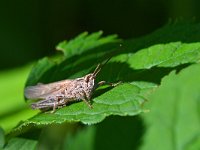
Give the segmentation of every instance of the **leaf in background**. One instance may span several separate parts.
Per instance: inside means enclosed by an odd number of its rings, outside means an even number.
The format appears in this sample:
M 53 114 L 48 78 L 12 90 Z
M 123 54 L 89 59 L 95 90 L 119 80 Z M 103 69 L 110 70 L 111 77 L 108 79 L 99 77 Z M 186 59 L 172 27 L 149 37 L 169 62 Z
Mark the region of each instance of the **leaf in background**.
M 175 67 L 182 64 L 191 63 L 195 63 L 200 61 L 200 42 L 193 43 L 189 43 L 173 42 L 174 43 L 159 44 L 151 46 L 147 48 L 141 50 L 135 53 L 127 55 L 127 54 L 118 55 L 115 59 L 117 62 L 117 60 L 121 62 L 126 62 L 131 65 L 130 66 L 131 68 L 136 69 L 149 69 L 156 66 L 157 67 Z
M 179 41 L 183 43 L 190 43 L 199 42 L 200 36 L 200 23 L 189 23 L 181 22 L 177 22 L 175 23 L 170 23 L 164 26 L 147 35 L 140 38 L 134 39 L 132 39 L 124 41 L 124 46 L 127 50 L 127 52 L 133 52 L 149 47 L 153 45 L 170 43 L 173 42 L 177 42 Z
M 65 57 L 69 58 L 70 57 L 74 55 L 79 55 L 84 52 L 99 46 L 104 44 L 112 42 L 116 42 L 117 35 L 112 35 L 102 38 L 101 37 L 103 33 L 102 31 L 98 31 L 100 32 L 96 32 L 89 35 L 87 34 L 89 33 L 85 32 L 79 35 L 75 38 L 74 39 L 69 41 L 70 42 L 64 41 L 59 43 L 56 47 L 57 50 L 62 50 L 60 51 L 64 52 Z
M 18 138 L 11 138 L 13 139 L 9 140 L 8 144 L 6 145 L 4 149 L 7 150 L 20 150 L 18 149 L 23 150 L 34 150 L 36 149 L 37 141 L 28 139 Z
M 144 49 L 136 53 L 129 59 L 131 66 L 131 67 L 139 69 L 150 68 L 155 66 L 162 67 L 172 67 L 177 66 L 181 64 L 188 63 L 192 63 L 196 62 L 200 60 L 200 43 L 189 43 L 174 42 L 176 43 L 161 44 L 152 46 L 146 49 Z
M 163 79 L 160 87 L 153 94 L 149 96 L 149 105 L 150 111 L 148 114 L 144 114 L 143 116 L 147 129 L 144 138 L 143 144 L 141 150 L 157 149 L 168 150 L 174 149 L 178 150 L 189 149 L 200 149 L 200 133 L 200 123 L 199 119 L 200 113 L 200 75 L 200 64 L 196 64 L 188 67 L 176 75 L 174 71 L 167 76 Z
M 199 61 L 199 49 L 200 42 L 199 44 L 200 34 L 200 23 L 184 23 L 180 22 L 172 24 L 172 23 L 168 24 L 152 33 L 147 35 L 140 38 L 127 40 L 123 41 L 122 47 L 124 51 L 122 53 L 118 53 L 122 55 L 117 56 L 116 60 L 119 62 L 128 62 L 131 68 L 136 69 L 148 69 L 156 66 L 161 67 L 173 67 L 182 64 L 187 63 L 191 63 Z

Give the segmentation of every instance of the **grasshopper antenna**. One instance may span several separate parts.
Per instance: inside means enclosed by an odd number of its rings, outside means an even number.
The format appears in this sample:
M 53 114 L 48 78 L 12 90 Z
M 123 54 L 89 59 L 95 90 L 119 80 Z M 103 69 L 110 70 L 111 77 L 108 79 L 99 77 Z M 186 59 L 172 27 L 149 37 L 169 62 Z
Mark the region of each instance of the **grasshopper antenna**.
M 102 63 L 98 64 L 94 72 L 93 71 L 93 76 L 96 77 L 96 76 L 101 70 L 108 62 L 114 55 L 113 53 L 112 56 L 109 57 L 105 62 L 106 63 Z M 120 49 L 121 49 L 122 45 L 123 44 L 119 44 Z
M 108 58 L 105 62 L 106 63 L 101 64 L 103 63 L 99 64 L 98 65 L 93 73 L 93 76 L 97 77 L 96 76 L 101 70 L 108 62 L 112 57 Z

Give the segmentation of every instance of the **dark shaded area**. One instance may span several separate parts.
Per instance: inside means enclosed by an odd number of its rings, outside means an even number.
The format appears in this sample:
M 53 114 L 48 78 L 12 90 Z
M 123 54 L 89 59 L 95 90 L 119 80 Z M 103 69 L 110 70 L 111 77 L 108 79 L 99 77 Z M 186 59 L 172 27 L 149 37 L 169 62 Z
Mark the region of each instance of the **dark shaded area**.
M 96 133 L 95 146 L 95 150 L 120 150 L 124 149 L 129 150 L 137 149 L 140 145 L 142 140 L 142 138 L 144 131 L 144 126 L 141 118 L 137 116 L 133 117 L 125 117 L 115 116 L 111 116 L 106 119 L 100 124 L 97 125 Z
M 24 134 L 22 134 L 18 136 L 22 138 L 29 139 L 38 140 L 42 130 L 42 128 L 34 127 L 32 127 L 31 130 L 27 130 L 29 131 L 22 133 Z
M 165 75 L 169 74 L 172 70 L 176 70 L 178 72 L 188 66 L 190 65 L 188 64 L 180 65 L 176 67 L 154 67 L 150 69 L 138 70 L 134 70 L 127 65 L 129 64 L 123 63 L 111 63 L 107 64 L 102 72 L 105 72 L 101 74 L 100 74 L 99 78 L 101 79 L 99 80 L 107 80 L 111 82 L 121 81 L 125 82 L 138 81 L 145 81 L 152 82 L 158 84 L 160 84 L 161 80 Z M 106 76 L 104 75 L 108 72 L 111 72 Z
M 190 65 L 191 64 L 178 65 L 180 66 L 174 67 L 168 67 L 164 68 L 154 67 L 150 69 L 140 70 L 134 70 L 129 67 L 126 63 L 110 63 L 105 66 L 105 68 L 101 71 L 105 73 L 102 73 L 100 74 L 98 80 L 101 81 L 101 80 L 108 81 L 108 83 L 116 83 L 120 81 L 122 81 L 122 83 L 136 81 L 145 81 L 155 83 L 159 85 L 161 81 L 162 78 L 171 72 L 171 71 L 176 70 L 176 74 L 177 73 L 186 67 Z M 98 90 L 95 92 L 93 97 L 99 96 L 100 95 L 104 93 L 113 88 L 114 87 L 106 87 L 108 88 Z M 108 72 L 111 72 L 106 76 L 104 75 Z

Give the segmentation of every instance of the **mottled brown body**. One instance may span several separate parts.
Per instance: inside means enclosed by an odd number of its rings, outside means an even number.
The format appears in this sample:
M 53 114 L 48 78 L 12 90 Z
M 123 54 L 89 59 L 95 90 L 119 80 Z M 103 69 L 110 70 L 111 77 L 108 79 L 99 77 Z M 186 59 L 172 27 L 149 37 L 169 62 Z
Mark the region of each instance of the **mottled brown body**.
M 106 81 L 102 81 L 98 83 L 95 82 L 96 76 L 99 72 L 101 69 L 100 65 L 98 65 L 94 72 L 87 75 L 83 77 L 72 80 L 65 80 L 47 84 L 39 84 L 35 86 L 30 86 L 25 89 L 25 97 L 29 99 L 37 99 L 40 101 L 31 104 L 32 109 L 40 109 L 53 108 L 53 113 L 57 107 L 61 106 L 65 106 L 69 102 L 82 100 L 91 108 L 92 108 L 91 104 L 89 102 L 94 90 L 100 85 L 104 84 L 105 82 Z

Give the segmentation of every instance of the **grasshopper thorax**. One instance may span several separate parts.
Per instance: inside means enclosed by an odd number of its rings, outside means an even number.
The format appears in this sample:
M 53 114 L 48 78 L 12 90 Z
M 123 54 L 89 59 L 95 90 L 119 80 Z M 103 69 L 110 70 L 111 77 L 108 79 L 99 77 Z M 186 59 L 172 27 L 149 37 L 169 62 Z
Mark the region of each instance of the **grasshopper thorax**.
M 92 95 L 93 91 L 94 91 L 96 86 L 95 85 L 95 77 L 92 73 L 87 75 L 84 77 L 84 90 L 87 98 L 90 99 Z

